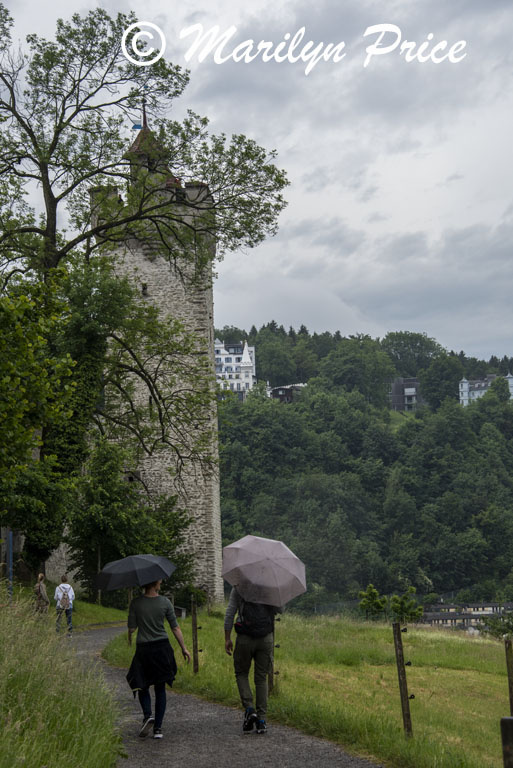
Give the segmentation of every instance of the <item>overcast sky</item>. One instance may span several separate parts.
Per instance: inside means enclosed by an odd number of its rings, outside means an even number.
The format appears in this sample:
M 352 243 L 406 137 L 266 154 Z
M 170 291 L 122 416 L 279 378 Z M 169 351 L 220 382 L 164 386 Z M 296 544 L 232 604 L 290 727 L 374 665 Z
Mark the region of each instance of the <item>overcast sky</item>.
M 291 183 L 278 235 L 251 251 L 231 254 L 219 265 L 215 293 L 215 324 L 247 328 L 274 320 L 286 327 L 304 324 L 312 331 L 340 330 L 342 334 L 363 333 L 381 337 L 393 330 L 422 331 L 446 347 L 481 357 L 513 355 L 513 154 L 511 147 L 513 104 L 513 2 L 506 0 L 319 0 L 314 4 L 297 0 L 194 2 L 105 0 L 97 4 L 88 0 L 4 0 L 15 17 L 17 38 L 33 32 L 52 37 L 56 19 L 100 5 L 110 12 L 133 10 L 141 21 L 155 22 L 167 36 L 166 58 L 191 69 L 191 83 L 174 110 L 175 117 L 189 108 L 210 118 L 212 132 L 243 133 L 278 153 L 278 165 L 286 170 Z M 197 22 L 209 29 L 216 23 L 223 32 L 233 25 L 238 29 L 225 52 L 247 39 L 281 42 L 305 26 L 304 43 L 347 43 L 342 61 L 320 61 L 306 77 L 304 63 L 252 61 L 216 64 L 212 58 L 184 60 L 193 38 L 180 39 L 180 30 Z M 368 26 L 386 23 L 398 26 L 404 39 L 421 44 L 431 32 L 432 43 L 466 41 L 465 58 L 458 63 L 407 62 L 397 51 L 375 57 L 365 68 L 366 47 L 376 41 L 376 35 L 363 37 Z

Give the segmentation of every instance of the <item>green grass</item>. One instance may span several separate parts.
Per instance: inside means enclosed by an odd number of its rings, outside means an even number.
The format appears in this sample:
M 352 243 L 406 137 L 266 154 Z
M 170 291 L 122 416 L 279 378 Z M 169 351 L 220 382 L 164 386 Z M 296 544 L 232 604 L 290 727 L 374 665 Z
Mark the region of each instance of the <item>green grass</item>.
M 467 637 L 457 633 L 411 628 L 403 636 L 405 658 L 413 663 L 407 670 L 409 692 L 416 696 L 410 703 L 414 737 L 406 740 L 403 730 L 391 626 L 330 617 L 306 619 L 286 613 L 277 627 L 275 666 L 279 671 L 276 693 L 269 699 L 269 721 L 293 725 L 304 731 L 330 739 L 361 755 L 367 755 L 396 768 L 497 768 L 501 765 L 500 718 L 509 714 L 508 691 L 503 646 L 496 641 Z M 200 673 L 196 675 L 182 664 L 178 653 L 179 672 L 175 685 L 177 691 L 192 693 L 233 706 L 239 706 L 232 661 L 225 653 L 221 615 L 200 615 Z M 105 658 L 114 665 L 129 666 L 132 653 L 124 635 L 112 641 L 104 651 Z M 190 650 L 190 620 L 180 622 Z
M 88 667 L 75 658 L 72 646 L 64 635 L 56 636 L 53 620 L 34 615 L 32 599 L 28 600 L 16 592 L 13 602 L 9 604 L 5 585 L 0 584 L 0 768 L 114 768 L 120 753 L 121 742 L 115 727 L 116 707 L 99 670 Z
M 412 412 L 398 411 L 390 410 L 390 427 L 393 433 L 398 431 L 407 420 L 414 418 L 414 413 Z

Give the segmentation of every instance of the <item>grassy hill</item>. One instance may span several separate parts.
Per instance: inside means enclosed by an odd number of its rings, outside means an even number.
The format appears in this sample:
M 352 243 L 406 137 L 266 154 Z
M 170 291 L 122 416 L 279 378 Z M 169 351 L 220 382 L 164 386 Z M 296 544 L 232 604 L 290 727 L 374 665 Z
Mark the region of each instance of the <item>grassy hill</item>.
M 72 643 L 66 639 L 65 633 L 56 635 L 54 621 L 55 611 L 51 610 L 46 617 L 34 614 L 32 593 L 28 599 L 22 595 L 26 590 L 16 587 L 13 601 L 9 600 L 6 584 L 0 580 L 0 741 L 0 768 L 113 768 L 118 763 L 121 747 L 121 741 L 115 724 L 117 713 L 114 701 L 98 669 L 76 662 Z M 88 623 L 87 618 L 109 617 L 108 621 L 112 620 L 112 610 L 98 611 L 98 607 L 81 603 L 74 618 L 75 624 Z
M 508 691 L 503 647 L 498 641 L 470 637 L 454 632 L 411 627 L 403 637 L 405 658 L 413 663 L 407 670 L 409 692 L 416 696 L 411 702 L 413 739 L 405 739 L 403 729 L 391 626 L 327 617 L 311 619 L 285 614 L 277 625 L 275 666 L 279 673 L 276 690 L 270 700 L 268 721 L 292 725 L 304 731 L 330 739 L 361 755 L 373 756 L 387 765 L 405 768 L 494 768 L 501 765 L 500 718 L 509 714 Z M 200 672 L 194 676 L 191 667 L 185 668 L 178 653 L 179 673 L 175 685 L 176 691 L 192 693 L 233 706 L 239 706 L 231 658 L 225 655 L 221 613 L 209 616 L 205 613 L 200 616 Z M 132 653 L 124 635 L 114 640 L 104 652 L 105 659 L 118 666 L 129 666 Z M 191 651 L 190 622 L 188 618 L 180 623 Z

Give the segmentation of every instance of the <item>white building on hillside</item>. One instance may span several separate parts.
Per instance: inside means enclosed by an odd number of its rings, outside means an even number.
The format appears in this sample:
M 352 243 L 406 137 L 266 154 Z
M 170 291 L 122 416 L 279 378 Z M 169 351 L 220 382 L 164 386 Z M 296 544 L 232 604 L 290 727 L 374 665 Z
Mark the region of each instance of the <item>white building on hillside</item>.
M 466 406 L 483 396 L 487 392 L 493 381 L 497 378 L 497 374 L 488 374 L 482 379 L 472 380 L 462 379 L 459 384 L 459 399 L 461 405 Z M 510 373 L 504 377 L 508 383 L 510 393 L 510 397 L 513 397 L 513 375 Z
M 255 348 L 248 346 L 247 342 L 241 342 L 234 344 L 226 344 L 215 338 L 215 363 L 216 379 L 222 389 L 229 389 L 238 393 L 242 400 L 250 389 L 251 390 L 256 382 Z

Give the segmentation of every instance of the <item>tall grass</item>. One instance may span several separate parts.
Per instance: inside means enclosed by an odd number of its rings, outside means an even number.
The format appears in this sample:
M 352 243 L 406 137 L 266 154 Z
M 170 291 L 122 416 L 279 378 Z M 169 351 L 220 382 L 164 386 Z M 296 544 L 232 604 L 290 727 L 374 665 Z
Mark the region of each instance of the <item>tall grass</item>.
M 508 713 L 508 693 L 503 646 L 494 641 L 434 630 L 410 628 L 403 638 L 406 659 L 413 663 L 407 671 L 409 691 L 416 695 L 411 705 L 414 738 L 406 739 L 403 730 L 391 626 L 330 617 L 306 619 L 285 613 L 277 627 L 275 664 L 279 672 L 276 693 L 270 698 L 268 714 L 270 721 L 293 725 L 306 732 L 325 737 L 363 755 L 368 755 L 397 768 L 497 768 L 501 765 L 500 718 Z M 221 616 L 202 614 L 200 620 L 200 673 L 194 676 L 191 668 L 181 666 L 175 684 L 177 690 L 191 693 L 239 707 L 232 660 L 225 653 Z M 131 654 L 123 635 L 111 642 L 103 654 L 111 663 L 128 667 Z M 189 620 L 181 622 L 186 642 L 190 643 L 190 624 Z
M 17 594 L 10 605 L 5 586 L 0 584 L 0 768 L 113 768 L 120 753 L 120 740 L 115 730 L 116 711 L 111 696 L 98 671 L 76 658 L 70 641 L 63 635 L 57 636 L 54 628 L 53 615 L 42 617 L 34 615 L 33 602 Z

